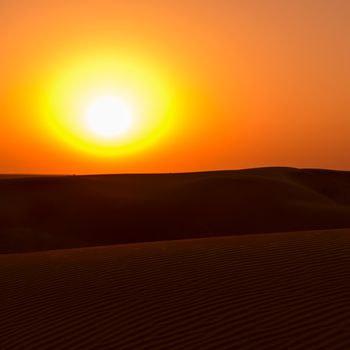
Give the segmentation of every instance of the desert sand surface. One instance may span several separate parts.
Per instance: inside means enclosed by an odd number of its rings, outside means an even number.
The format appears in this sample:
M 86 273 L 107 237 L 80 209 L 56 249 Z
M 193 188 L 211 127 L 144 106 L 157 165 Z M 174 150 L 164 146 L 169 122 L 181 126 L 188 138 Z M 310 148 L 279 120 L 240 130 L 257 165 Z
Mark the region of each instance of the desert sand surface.
M 287 168 L 262 168 L 258 169 L 180 174 L 156 174 L 81 176 L 6 176 L 0 179 L 0 253 L 15 253 L 54 249 L 166 240 L 172 240 L 230 235 L 342 228 L 350 227 L 350 172 Z
M 29 253 L 0 255 L 0 343 L 1 350 L 28 349 L 350 349 L 350 230 L 322 230 L 305 232 L 245 235 L 227 237 L 133 244 Z

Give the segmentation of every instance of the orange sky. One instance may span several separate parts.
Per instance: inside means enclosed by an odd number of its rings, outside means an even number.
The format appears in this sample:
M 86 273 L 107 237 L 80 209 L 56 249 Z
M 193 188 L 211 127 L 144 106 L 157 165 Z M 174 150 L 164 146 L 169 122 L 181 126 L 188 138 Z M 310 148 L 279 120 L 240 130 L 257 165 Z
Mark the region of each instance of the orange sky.
M 0 172 L 13 173 L 72 173 L 169 172 L 266 166 L 287 166 L 350 169 L 349 157 L 350 143 L 350 23 L 350 2 L 346 0 L 177 0 L 130 0 L 126 1 L 104 0 L 2 0 L 0 4 L 0 57 L 0 99 L 2 107 L 0 130 Z M 43 109 L 44 102 L 40 100 L 50 88 L 44 84 L 65 73 L 64 67 L 75 67 L 94 56 L 111 54 L 111 60 L 118 60 L 119 53 L 128 56 L 137 66 L 159 75 L 176 93 L 180 106 L 172 111 L 176 127 L 151 146 L 125 156 L 98 157 L 75 149 L 41 127 L 39 115 Z

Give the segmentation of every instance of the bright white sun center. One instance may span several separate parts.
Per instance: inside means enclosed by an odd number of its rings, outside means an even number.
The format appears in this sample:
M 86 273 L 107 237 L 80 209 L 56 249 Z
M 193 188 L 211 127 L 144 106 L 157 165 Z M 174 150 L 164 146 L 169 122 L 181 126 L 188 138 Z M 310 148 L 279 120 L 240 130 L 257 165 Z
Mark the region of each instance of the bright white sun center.
M 115 96 L 100 96 L 92 100 L 87 107 L 84 116 L 84 121 L 88 130 L 98 137 L 105 139 L 111 139 L 122 136 L 124 134 L 130 129 L 132 122 L 132 112 L 130 106 L 121 99 Z

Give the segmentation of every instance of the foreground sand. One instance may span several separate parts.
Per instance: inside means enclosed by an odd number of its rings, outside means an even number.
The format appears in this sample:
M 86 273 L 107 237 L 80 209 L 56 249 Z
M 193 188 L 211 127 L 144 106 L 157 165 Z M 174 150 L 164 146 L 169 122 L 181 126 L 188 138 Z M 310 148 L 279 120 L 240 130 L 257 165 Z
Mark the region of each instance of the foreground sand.
M 15 349 L 350 349 L 350 230 L 326 231 L 252 235 L 166 242 L 144 243 L 115 246 L 8 255 L 0 255 L 0 349 Z

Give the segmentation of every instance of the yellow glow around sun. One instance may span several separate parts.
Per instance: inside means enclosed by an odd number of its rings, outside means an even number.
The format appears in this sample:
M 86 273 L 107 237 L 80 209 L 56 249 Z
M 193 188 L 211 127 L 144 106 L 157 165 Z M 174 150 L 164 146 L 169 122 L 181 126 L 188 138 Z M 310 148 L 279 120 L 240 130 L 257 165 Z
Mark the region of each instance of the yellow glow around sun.
M 176 96 L 175 86 L 165 74 L 154 65 L 150 64 L 145 60 L 136 60 L 122 55 L 109 55 L 104 57 L 94 57 L 89 60 L 76 59 L 69 64 L 60 65 L 51 75 L 50 82 L 44 85 L 48 86 L 45 97 L 41 96 L 41 113 L 46 132 L 60 140 L 62 144 L 84 152 L 101 156 L 115 156 L 127 154 L 141 150 L 156 144 L 160 139 L 165 138 L 174 127 L 179 108 L 179 102 Z

